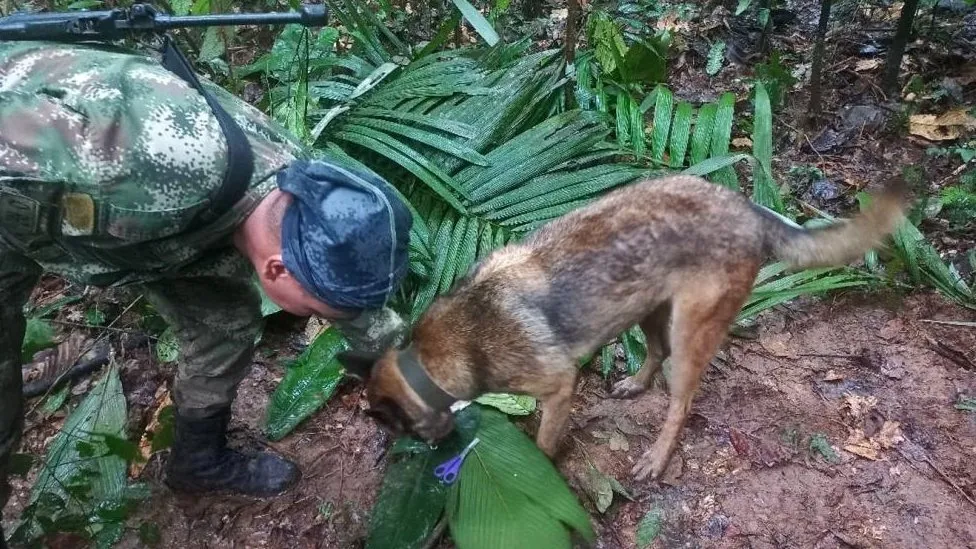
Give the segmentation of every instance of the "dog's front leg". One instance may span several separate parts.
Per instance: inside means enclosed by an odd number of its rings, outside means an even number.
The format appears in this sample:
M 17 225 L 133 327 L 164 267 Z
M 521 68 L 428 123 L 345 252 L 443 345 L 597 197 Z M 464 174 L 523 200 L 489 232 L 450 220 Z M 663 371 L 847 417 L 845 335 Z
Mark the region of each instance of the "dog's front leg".
M 540 425 L 536 438 L 537 445 L 551 460 L 555 455 L 562 435 L 568 420 L 572 405 L 572 399 L 575 387 L 576 373 L 575 368 L 570 372 L 562 374 L 556 390 L 543 397 L 542 407 L 543 407 Z

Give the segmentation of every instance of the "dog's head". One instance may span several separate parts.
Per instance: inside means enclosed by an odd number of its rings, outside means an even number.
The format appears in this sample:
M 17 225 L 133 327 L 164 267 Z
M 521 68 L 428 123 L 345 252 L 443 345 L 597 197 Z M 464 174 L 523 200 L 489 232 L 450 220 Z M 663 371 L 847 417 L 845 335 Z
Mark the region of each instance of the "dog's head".
M 365 381 L 368 406 L 366 413 L 371 417 L 383 428 L 395 436 L 414 435 L 433 445 L 447 437 L 454 430 L 454 415 L 448 410 L 434 409 L 419 396 L 408 384 L 401 373 L 398 362 L 403 352 L 396 350 L 390 350 L 382 354 L 348 352 L 340 354 L 339 361 L 345 366 L 347 375 Z

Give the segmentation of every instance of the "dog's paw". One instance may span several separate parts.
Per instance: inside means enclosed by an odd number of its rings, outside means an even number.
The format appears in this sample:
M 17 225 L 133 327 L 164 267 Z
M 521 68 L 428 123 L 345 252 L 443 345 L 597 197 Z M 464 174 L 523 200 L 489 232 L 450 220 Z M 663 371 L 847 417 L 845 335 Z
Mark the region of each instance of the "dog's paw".
M 633 376 L 624 379 L 616 383 L 613 388 L 611 395 L 612 398 L 622 399 L 631 398 L 646 391 L 648 387 L 638 382 Z
M 652 448 L 652 449 L 644 453 L 633 468 L 632 473 L 636 481 L 641 481 L 649 477 L 653 480 L 658 479 L 664 472 L 668 463 L 667 456 L 662 456 Z

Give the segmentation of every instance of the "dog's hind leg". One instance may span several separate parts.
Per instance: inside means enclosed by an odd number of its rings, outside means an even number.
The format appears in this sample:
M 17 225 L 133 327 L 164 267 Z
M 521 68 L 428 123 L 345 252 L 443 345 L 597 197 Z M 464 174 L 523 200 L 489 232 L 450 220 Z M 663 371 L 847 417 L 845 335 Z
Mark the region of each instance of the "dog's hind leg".
M 555 455 L 570 414 L 577 375 L 576 367 L 571 367 L 555 375 L 558 381 L 552 389 L 540 397 L 542 408 L 542 413 L 539 427 L 536 438 L 536 444 L 548 457 L 553 458 Z
M 644 332 L 647 343 L 647 356 L 644 363 L 637 373 L 616 383 L 611 394 L 611 398 L 631 398 L 647 390 L 650 386 L 655 376 L 660 370 L 665 359 L 669 356 L 671 351 L 670 347 L 668 326 L 671 314 L 671 303 L 668 302 L 660 305 L 639 323 L 640 328 Z
M 671 330 L 671 343 L 673 350 L 671 357 L 670 401 L 666 419 L 659 435 L 651 449 L 642 455 L 632 471 L 638 481 L 649 475 L 657 479 L 665 470 L 675 449 L 689 412 L 696 391 L 703 373 L 727 334 L 729 326 L 747 297 L 751 287 L 750 273 L 756 274 L 745 264 L 736 272 L 724 272 L 721 277 L 704 277 L 686 284 L 687 290 L 675 297 Z

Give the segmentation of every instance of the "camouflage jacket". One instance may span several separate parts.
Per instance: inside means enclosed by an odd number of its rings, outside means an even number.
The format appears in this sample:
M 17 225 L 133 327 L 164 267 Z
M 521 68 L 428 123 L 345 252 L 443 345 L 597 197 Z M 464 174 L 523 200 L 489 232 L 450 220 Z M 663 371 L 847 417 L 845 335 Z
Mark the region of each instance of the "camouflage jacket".
M 14 247 L 50 271 L 80 284 L 115 285 L 184 275 L 250 276 L 250 267 L 230 244 L 234 230 L 275 186 L 273 174 L 306 151 L 294 137 L 256 109 L 218 87 L 204 82 L 247 135 L 255 155 L 254 171 L 248 194 L 229 212 L 203 230 L 184 232 L 191 218 L 209 204 L 208 198 L 222 182 L 227 160 L 226 141 L 206 100 L 192 87 L 149 56 L 112 47 L 33 42 L 0 42 L 0 246 Z

